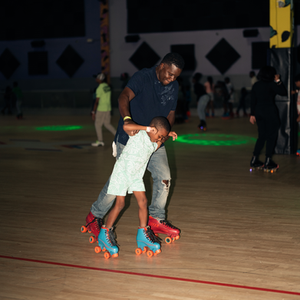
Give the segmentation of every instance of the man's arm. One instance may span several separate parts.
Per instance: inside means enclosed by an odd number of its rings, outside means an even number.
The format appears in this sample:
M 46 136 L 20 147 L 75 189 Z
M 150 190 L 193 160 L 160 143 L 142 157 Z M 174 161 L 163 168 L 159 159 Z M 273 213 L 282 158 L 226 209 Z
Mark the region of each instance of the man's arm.
M 169 116 L 168 114 L 167 118 L 172 128 L 173 124 L 174 126 L 175 120 L 175 111 L 170 111 Z
M 135 96 L 134 92 L 129 88 L 127 87 L 126 86 L 118 98 L 119 108 L 120 114 L 123 119 L 126 116 L 130 116 L 129 103 Z
M 96 110 L 98 106 L 99 101 L 99 97 L 97 98 L 96 98 L 93 109 L 92 114 L 92 120 L 94 121 L 95 120 L 95 116 Z
M 132 121 L 129 107 L 129 103 L 135 96 L 134 92 L 129 88 L 127 87 L 125 87 L 118 99 L 119 107 L 119 111 L 122 118 L 123 119 L 127 116 L 131 118 L 124 121 L 124 124 L 137 124 Z M 136 134 L 140 130 L 131 130 L 125 129 L 123 126 L 124 131 L 130 136 L 132 136 Z
M 169 116 L 168 114 L 167 118 L 172 128 L 173 124 L 174 126 L 175 120 L 175 111 L 170 111 Z M 174 137 L 175 135 L 177 139 L 177 135 L 174 131 L 170 131 L 168 136 L 165 141 L 166 141 L 170 138 L 168 137 L 173 137 L 173 141 L 175 140 Z

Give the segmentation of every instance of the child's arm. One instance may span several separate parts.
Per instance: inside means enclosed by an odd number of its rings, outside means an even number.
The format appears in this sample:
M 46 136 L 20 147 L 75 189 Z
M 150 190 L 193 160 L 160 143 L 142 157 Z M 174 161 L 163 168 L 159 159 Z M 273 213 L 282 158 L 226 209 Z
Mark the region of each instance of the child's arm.
M 126 131 L 135 131 L 144 130 L 148 132 L 151 132 L 156 133 L 157 131 L 158 130 L 154 127 L 144 126 L 133 123 L 127 123 L 129 124 L 125 124 L 123 125 L 123 129 L 126 133 Z

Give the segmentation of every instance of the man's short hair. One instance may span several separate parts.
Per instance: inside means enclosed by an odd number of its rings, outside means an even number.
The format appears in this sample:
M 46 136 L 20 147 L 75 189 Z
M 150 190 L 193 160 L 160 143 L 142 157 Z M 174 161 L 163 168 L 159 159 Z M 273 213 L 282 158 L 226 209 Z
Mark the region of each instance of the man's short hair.
M 300 74 L 297 74 L 294 79 L 295 83 L 296 82 L 300 81 Z
M 183 59 L 182 56 L 177 53 L 169 53 L 162 59 L 161 63 L 164 63 L 170 65 L 174 65 L 178 68 L 182 70 L 183 70 L 185 64 Z
M 167 118 L 159 116 L 160 117 L 157 117 L 153 118 L 150 124 L 150 126 L 155 126 L 158 131 L 163 128 L 164 129 L 169 133 L 171 129 L 170 123 L 169 122 Z

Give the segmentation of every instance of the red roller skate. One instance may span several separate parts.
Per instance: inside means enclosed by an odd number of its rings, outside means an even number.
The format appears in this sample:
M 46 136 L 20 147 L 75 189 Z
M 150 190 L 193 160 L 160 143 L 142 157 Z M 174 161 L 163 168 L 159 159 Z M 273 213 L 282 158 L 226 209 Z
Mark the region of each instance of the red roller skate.
M 168 245 L 169 244 L 174 241 L 179 239 L 180 235 L 180 229 L 172 225 L 169 221 L 165 220 L 158 220 L 150 216 L 149 215 L 149 219 L 148 224 L 156 235 L 160 233 L 163 234 L 167 235 L 166 239 L 165 237 L 165 241 Z
M 97 241 L 98 240 L 98 236 L 103 222 L 101 218 L 99 218 L 95 217 L 91 212 L 87 215 L 86 220 L 86 225 L 81 227 L 81 232 L 84 233 L 88 231 L 90 233 L 94 234 L 94 236 L 90 236 L 89 241 L 91 243 L 93 243 Z

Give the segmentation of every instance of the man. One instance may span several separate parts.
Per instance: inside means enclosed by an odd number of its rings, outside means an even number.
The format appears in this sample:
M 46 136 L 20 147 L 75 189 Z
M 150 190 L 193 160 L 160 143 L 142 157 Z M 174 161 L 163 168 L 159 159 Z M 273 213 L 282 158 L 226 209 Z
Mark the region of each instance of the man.
M 249 75 L 251 82 L 251 87 L 253 87 L 254 83 L 256 83 L 258 81 L 254 71 L 250 71 Z
M 96 82 L 100 84 L 96 90 L 96 98 L 93 109 L 92 114 L 92 120 L 95 121 L 95 126 L 97 137 L 97 142 L 90 144 L 95 147 L 104 146 L 102 131 L 103 124 L 109 132 L 110 131 L 114 136 L 116 133 L 116 129 L 110 124 L 111 116 L 111 90 L 110 86 L 106 83 L 106 77 L 104 73 L 102 73 L 97 75 Z
M 13 84 L 13 88 L 12 90 L 15 96 L 16 102 L 17 115 L 17 119 L 21 119 L 23 118 L 22 105 L 23 98 L 23 94 L 18 84 L 18 82 L 14 82 Z
M 167 118 L 171 126 L 174 124 L 178 93 L 178 83 L 176 79 L 181 73 L 184 66 L 183 58 L 178 53 L 169 53 L 163 59 L 159 65 L 148 69 L 144 69 L 134 74 L 120 95 L 118 100 L 119 104 L 120 118 L 115 139 L 117 151 L 117 160 L 120 155 L 127 142 L 129 136 L 135 135 L 138 131 L 124 131 L 123 127 L 124 121 L 126 124 L 135 123 L 141 125 L 148 126 L 153 118 L 158 116 L 162 116 Z M 180 230 L 168 222 L 165 215 L 165 207 L 169 191 L 171 178 L 165 146 L 161 146 L 150 158 L 147 168 L 151 173 L 153 180 L 153 192 L 152 201 L 149 210 L 149 224 L 155 233 L 164 233 L 173 239 L 179 237 Z M 101 227 L 103 218 L 114 202 L 115 196 L 107 194 L 107 188 L 109 184 L 109 179 L 100 194 L 96 202 L 93 203 L 91 210 L 86 219 L 87 226 L 97 238 Z M 172 132 L 168 135 L 171 136 Z

